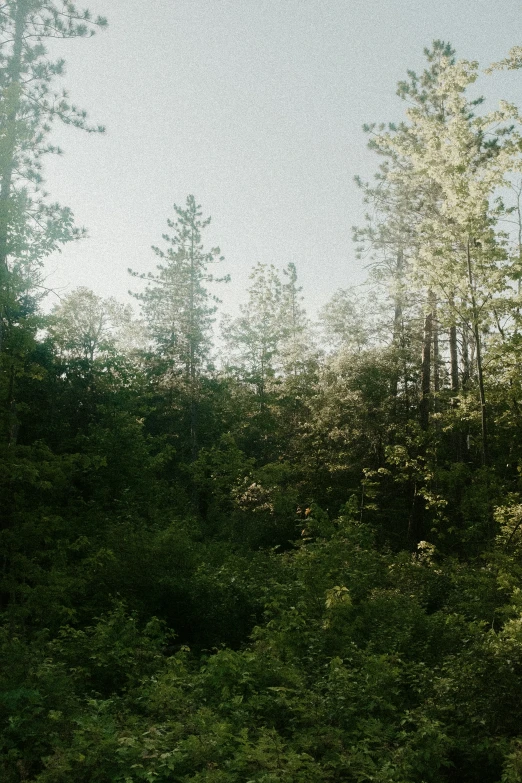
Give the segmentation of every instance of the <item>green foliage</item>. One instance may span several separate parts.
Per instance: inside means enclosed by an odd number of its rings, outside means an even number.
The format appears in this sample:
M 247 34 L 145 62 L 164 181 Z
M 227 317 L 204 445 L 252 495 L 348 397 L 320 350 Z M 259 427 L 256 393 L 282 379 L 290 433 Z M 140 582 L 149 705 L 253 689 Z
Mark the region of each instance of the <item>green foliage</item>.
M 199 375 L 210 350 L 210 330 L 218 299 L 210 295 L 205 286 L 213 282 L 213 276 L 208 270 L 209 266 L 223 259 L 219 247 L 205 251 L 201 240 L 203 232 L 210 222 L 210 218 L 202 219 L 201 207 L 196 203 L 194 196 L 189 195 L 184 209 L 174 204 L 176 220 L 168 220 L 169 228 L 174 231 L 173 236 L 163 235 L 168 249 L 152 248 L 161 262 L 157 266 L 157 272 L 146 275 L 139 275 L 129 270 L 133 276 L 147 281 L 145 292 L 134 295 L 142 304 L 143 314 L 160 361 L 166 364 L 165 370 L 167 374 L 184 376 L 187 382 Z
M 313 345 L 293 263 L 279 276 L 275 268 L 257 265 L 240 318 L 228 322 L 228 364 L 220 373 L 209 365 L 214 304 L 206 288 L 218 250 L 203 251 L 201 233 L 207 224 L 192 196 L 177 214 L 159 265 L 141 296 L 149 337 L 126 309 L 81 288 L 69 295 L 47 320 L 38 315 L 34 296 L 3 297 L 0 472 L 0 778 L 7 783 L 285 783 L 448 783 L 514 783 L 522 775 L 522 542 L 519 305 L 516 259 L 497 223 L 505 208 L 488 200 L 513 161 L 515 130 L 503 126 L 487 141 L 490 116 L 475 116 L 464 90 L 476 76 L 476 65 L 457 61 L 450 46 L 435 41 L 426 70 L 398 87 L 412 104 L 407 123 L 374 136 L 374 147 L 384 159 L 376 187 L 362 186 L 379 219 L 355 233 L 372 250 L 375 280 L 384 293 L 370 320 L 346 291 L 338 292 L 322 314 L 330 353 L 320 356 Z M 43 34 L 85 35 L 91 18 L 65 2 L 62 17 L 54 3 L 28 0 L 0 9 L 0 26 L 8 44 L 0 56 L 0 86 L 9 112 L 10 84 L 6 75 L 16 10 Z M 21 222 L 13 231 L 9 271 L 46 253 Z M 461 353 L 456 380 L 441 336 L 445 328 Z M 61 241 L 71 236 L 69 215 L 56 212 Z M 84 119 L 63 103 L 64 120 L 83 126 Z M 470 359 L 484 347 L 483 378 Z M 32 57 L 58 75 L 38 46 Z M 488 460 L 484 459 L 484 422 L 490 426 Z M 8 212 L 13 222 L 19 206 L 13 190 Z M 494 117 L 501 123 L 515 113 L 506 108 Z M 430 315 L 433 331 L 418 328 Z M 53 229 L 45 247 L 59 240 Z

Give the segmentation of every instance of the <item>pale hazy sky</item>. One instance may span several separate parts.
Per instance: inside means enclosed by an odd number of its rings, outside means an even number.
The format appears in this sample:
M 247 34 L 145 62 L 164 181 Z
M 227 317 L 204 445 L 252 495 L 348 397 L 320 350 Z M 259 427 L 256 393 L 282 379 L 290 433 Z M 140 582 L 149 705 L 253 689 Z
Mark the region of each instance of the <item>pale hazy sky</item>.
M 282 266 L 295 261 L 309 310 L 323 304 L 337 288 L 360 282 L 364 274 L 351 242 L 351 225 L 361 222 L 364 209 L 353 175 L 372 176 L 379 161 L 367 149 L 362 123 L 401 120 L 405 106 L 395 95 L 396 83 L 411 69 L 423 69 L 423 48 L 436 38 L 452 42 L 459 56 L 479 60 L 484 67 L 506 55 L 509 48 L 522 42 L 522 1 L 516 0 L 152 0 L 84 0 L 93 11 L 108 16 L 110 26 L 90 40 L 61 42 L 56 48 L 69 64 L 64 82 L 75 102 L 88 110 L 91 121 L 107 125 L 105 136 L 91 136 L 68 129 L 53 134 L 66 153 L 61 159 L 47 160 L 47 186 L 54 200 L 73 207 L 78 223 L 87 226 L 90 239 L 64 248 L 63 253 L 48 260 L 48 283 L 63 293 L 80 285 L 123 299 L 133 283 L 125 270 L 153 270 L 156 259 L 149 246 L 160 243 L 174 203 L 182 204 L 191 192 L 212 220 L 204 242 L 219 245 L 226 259 L 221 268 L 233 281 L 220 290 L 224 309 L 233 310 L 244 296 L 251 267 L 259 261 Z M 478 88 L 492 107 L 500 97 L 522 105 L 522 70 L 481 78 Z

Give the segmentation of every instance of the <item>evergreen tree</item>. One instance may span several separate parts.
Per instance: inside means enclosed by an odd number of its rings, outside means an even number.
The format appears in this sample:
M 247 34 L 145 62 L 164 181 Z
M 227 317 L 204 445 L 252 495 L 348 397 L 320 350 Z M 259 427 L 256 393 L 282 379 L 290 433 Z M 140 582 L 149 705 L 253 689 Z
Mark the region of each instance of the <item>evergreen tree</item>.
M 38 270 L 44 258 L 61 244 L 83 236 L 84 232 L 74 226 L 71 210 L 49 201 L 43 191 L 42 160 L 46 154 L 61 152 L 48 139 L 55 120 L 89 131 L 102 130 L 88 125 L 85 112 L 71 104 L 65 91 L 56 91 L 55 82 L 64 73 L 64 60 L 50 60 L 45 45 L 46 39 L 81 37 L 92 34 L 95 28 L 106 25 L 103 17 L 93 18 L 89 11 L 80 11 L 68 0 L 10 0 L 0 5 L 0 369 L 2 378 L 0 386 L 1 412 L 8 441 L 13 442 L 12 434 L 17 428 L 16 399 L 16 381 L 24 372 L 25 359 L 36 331 L 35 310 L 36 304 L 35 293 L 38 282 Z
M 31 269 L 60 244 L 80 236 L 82 231 L 74 227 L 70 209 L 48 202 L 42 190 L 42 158 L 47 154 L 61 151 L 47 140 L 55 120 L 89 131 L 102 130 L 88 125 L 84 111 L 71 104 L 65 91 L 57 91 L 53 84 L 64 72 L 64 60 L 50 60 L 44 43 L 46 39 L 81 37 L 93 34 L 95 28 L 107 24 L 102 17 L 93 18 L 88 10 L 80 11 L 68 0 L 12 0 L 0 6 L 0 86 L 2 98 L 0 105 L 0 285 L 1 326 L 4 331 L 19 290 L 31 287 Z
M 281 317 L 282 297 L 282 282 L 274 265 L 257 264 L 250 276 L 251 284 L 248 290 L 248 302 L 240 306 L 240 316 L 235 319 L 225 318 L 223 324 L 222 331 L 227 353 L 227 365 L 238 378 L 254 387 L 260 412 L 265 410 L 270 392 L 276 377 L 281 345 L 287 331 Z M 298 318 L 294 291 L 294 301 L 290 308 L 290 320 Z
M 281 345 L 279 350 L 281 370 L 284 376 L 292 376 L 296 378 L 304 369 L 313 352 L 313 342 L 306 313 L 303 304 L 302 287 L 298 285 L 297 269 L 294 263 L 290 262 L 283 270 L 283 280 L 281 288 L 281 323 L 283 330 Z
M 205 251 L 202 241 L 202 233 L 210 222 L 210 218 L 202 219 L 202 212 L 194 197 L 189 195 L 184 209 L 174 204 L 176 219 L 167 221 L 173 235 L 164 234 L 163 238 L 167 245 L 165 250 L 158 247 L 152 247 L 160 262 L 153 273 L 141 274 L 130 271 L 133 276 L 148 282 L 144 292 L 133 294 L 140 302 L 163 377 L 170 383 L 184 388 L 190 400 L 190 433 L 192 457 L 197 452 L 197 419 L 199 383 L 210 356 L 213 318 L 218 298 L 210 294 L 206 286 L 210 283 L 228 281 L 227 277 L 216 280 L 209 271 L 209 266 L 223 259 L 217 246 Z
M 415 356 L 418 340 L 418 324 L 421 319 L 422 298 L 418 290 L 414 292 L 408 282 L 414 259 L 418 251 L 418 223 L 420 214 L 427 208 L 430 201 L 421 189 L 394 181 L 394 170 L 403 170 L 408 164 L 392 150 L 381 150 L 374 139 L 375 126 L 365 126 L 366 131 L 372 135 L 368 146 L 384 156 L 373 184 L 366 183 L 356 176 L 356 182 L 362 191 L 364 202 L 369 207 L 363 227 L 353 227 L 353 238 L 357 245 L 357 257 L 371 260 L 369 280 L 372 304 L 370 310 L 379 315 L 372 331 L 379 342 L 392 345 L 395 366 L 391 380 L 391 391 L 398 405 L 400 401 L 405 411 L 409 410 L 418 361 Z M 368 328 L 368 314 L 365 319 Z
M 411 283 L 425 293 L 425 318 L 421 389 L 421 424 L 426 427 L 430 391 L 431 345 L 434 341 L 434 314 L 438 302 L 437 319 L 442 318 L 450 328 L 451 377 L 455 387 L 455 323 L 457 318 L 462 324 L 464 346 L 472 335 L 475 354 L 482 425 L 483 460 L 487 453 L 486 408 L 482 354 L 482 331 L 488 326 L 491 309 L 489 303 L 505 289 L 508 267 L 502 241 L 496 229 L 498 214 L 491 206 L 491 200 L 499 188 L 506 183 L 506 177 L 517 165 L 518 135 L 512 126 L 518 115 L 513 107 L 503 104 L 498 111 L 483 115 L 474 115 L 474 108 L 480 101 L 469 101 L 465 91 L 476 80 L 478 64 L 465 61 L 456 62 L 451 48 L 441 42 L 435 42 L 433 49 L 426 52 L 430 66 L 420 78 L 410 73 L 410 82 L 399 85 L 399 93 L 412 104 L 407 113 L 409 122 L 374 136 L 371 145 L 401 163 L 390 169 L 386 176 L 397 187 L 426 195 L 426 202 L 420 212 L 416 229 L 417 247 L 410 274 Z M 463 349 L 463 361 L 467 364 L 467 352 Z

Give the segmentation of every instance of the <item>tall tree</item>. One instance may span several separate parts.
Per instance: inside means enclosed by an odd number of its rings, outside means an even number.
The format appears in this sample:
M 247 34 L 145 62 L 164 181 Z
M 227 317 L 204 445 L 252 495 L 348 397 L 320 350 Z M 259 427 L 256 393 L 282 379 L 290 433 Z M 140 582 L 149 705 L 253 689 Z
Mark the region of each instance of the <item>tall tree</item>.
M 287 332 L 281 317 L 282 285 L 279 274 L 273 265 L 268 266 L 260 263 L 255 266 L 250 276 L 251 284 L 248 290 L 248 302 L 240 306 L 240 316 L 235 319 L 225 318 L 223 325 L 223 336 L 228 355 L 227 360 L 230 369 L 242 380 L 255 388 L 260 412 L 264 413 L 271 384 L 276 375 L 281 345 Z
M 0 7 L 0 273 L 1 324 L 2 332 L 19 283 L 29 275 L 33 265 L 37 264 L 59 244 L 81 236 L 82 231 L 74 227 L 71 210 L 48 201 L 42 191 L 42 158 L 47 154 L 61 151 L 49 141 L 49 134 L 56 119 L 90 132 L 103 130 L 87 124 L 86 113 L 70 103 L 66 92 L 55 89 L 55 82 L 64 72 L 64 60 L 50 60 L 44 43 L 46 39 L 84 37 L 93 34 L 96 27 L 103 27 L 107 22 L 101 17 L 93 18 L 88 10 L 79 11 L 70 0 L 11 0 Z
M 507 174 L 518 166 L 519 135 L 513 125 L 518 120 L 516 109 L 503 103 L 498 111 L 480 115 L 473 113 L 478 101 L 470 101 L 465 92 L 477 78 L 478 64 L 465 61 L 455 61 L 453 50 L 443 42 L 435 42 L 433 49 L 426 52 L 430 66 L 420 78 L 410 72 L 410 82 L 399 85 L 399 93 L 410 102 L 406 123 L 374 136 L 373 146 L 402 164 L 389 170 L 388 178 L 398 186 L 425 193 L 428 207 L 421 210 L 417 227 L 418 244 L 410 279 L 417 288 L 425 292 L 426 312 L 425 337 L 432 340 L 434 302 L 444 302 L 442 317 L 451 328 L 457 319 L 473 334 L 483 434 L 482 439 L 483 460 L 487 461 L 487 422 L 482 351 L 482 330 L 487 326 L 492 300 L 504 288 L 507 270 L 505 253 L 495 227 L 497 216 L 491 206 L 492 196 L 506 182 Z M 450 352 L 454 351 L 454 331 L 450 330 Z M 455 385 L 455 361 L 452 355 L 452 384 Z M 425 345 L 425 373 L 428 368 L 428 351 Z M 425 410 L 420 417 L 426 425 Z M 423 394 L 428 387 L 424 377 Z
M 329 302 L 319 310 L 319 318 L 323 341 L 327 347 L 336 352 L 346 351 L 356 353 L 360 353 L 362 349 L 369 346 L 371 328 L 369 322 L 365 317 L 358 292 L 346 289 L 340 289 L 334 293 Z
M 210 222 L 210 218 L 202 219 L 202 212 L 193 195 L 188 195 L 185 208 L 174 205 L 176 219 L 167 221 L 169 228 L 173 230 L 173 235 L 164 234 L 163 238 L 167 245 L 166 249 L 152 247 L 160 262 L 156 268 L 156 272 L 141 274 L 129 270 L 134 277 L 147 281 L 146 291 L 133 294 L 141 303 L 142 311 L 148 326 L 150 336 L 165 371 L 165 376 L 175 383 L 181 383 L 188 393 L 190 403 L 190 434 L 192 457 L 197 453 L 197 421 L 199 382 L 211 349 L 211 332 L 218 299 L 208 291 L 207 284 L 227 281 L 228 277 L 215 279 L 208 267 L 223 259 L 217 246 L 205 251 L 202 241 L 202 233 Z
M 304 368 L 307 360 L 311 357 L 313 343 L 310 332 L 307 316 L 303 304 L 302 288 L 298 283 L 298 277 L 296 265 L 291 261 L 283 270 L 283 278 L 281 288 L 281 323 L 283 330 L 280 352 L 280 364 L 283 375 L 297 377 Z
M 27 344 L 28 318 L 35 309 L 34 294 L 38 268 L 45 257 L 62 243 L 81 237 L 84 232 L 75 227 L 70 209 L 48 201 L 42 190 L 42 160 L 46 154 L 61 152 L 48 139 L 55 120 L 89 131 L 102 130 L 88 125 L 85 112 L 70 103 L 66 92 L 57 90 L 55 83 L 64 71 L 64 61 L 50 59 L 45 46 L 46 39 L 86 37 L 107 22 L 101 17 L 93 18 L 88 10 L 80 11 L 70 0 L 10 0 L 0 5 L 0 364 L 6 390 L 1 389 L 3 414 L 8 419 L 7 430 L 12 433 L 15 419 L 15 383 L 17 375 L 23 371 L 23 345 Z

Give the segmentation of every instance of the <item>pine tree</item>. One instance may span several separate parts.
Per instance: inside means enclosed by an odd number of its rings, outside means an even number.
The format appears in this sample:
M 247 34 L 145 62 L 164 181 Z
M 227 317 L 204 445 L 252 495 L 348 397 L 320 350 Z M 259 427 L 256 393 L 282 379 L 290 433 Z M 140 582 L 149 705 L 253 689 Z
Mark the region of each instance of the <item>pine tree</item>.
M 0 193 L 0 285 L 1 324 L 3 333 L 19 289 L 29 287 L 34 267 L 60 244 L 82 236 L 82 231 L 74 227 L 71 210 L 49 202 L 42 190 L 42 158 L 47 154 L 61 151 L 47 140 L 55 120 L 92 132 L 103 130 L 87 124 L 86 113 L 70 103 L 67 92 L 54 89 L 54 83 L 64 72 L 64 60 L 51 60 L 44 45 L 45 39 L 81 37 L 93 34 L 95 28 L 107 24 L 101 16 L 93 19 L 89 11 L 79 11 L 73 3 L 63 0 L 14 0 L 1 5 L 0 12 Z
M 280 368 L 284 376 L 291 376 L 295 378 L 303 371 L 313 352 L 313 342 L 306 313 L 303 305 L 302 286 L 298 286 L 298 278 L 296 265 L 291 261 L 283 270 L 283 281 L 281 287 L 281 300 L 280 307 L 283 332 L 279 351 L 280 355 Z
M 222 331 L 228 356 L 227 361 L 229 369 L 244 382 L 252 385 L 255 389 L 260 412 L 264 413 L 270 390 L 276 376 L 282 342 L 287 334 L 287 328 L 281 319 L 282 293 L 282 283 L 276 268 L 272 265 L 268 266 L 260 263 L 255 266 L 250 276 L 251 284 L 248 290 L 248 302 L 240 307 L 240 316 L 235 319 L 225 318 Z M 297 300 L 294 304 L 293 318 L 297 319 Z M 298 296 L 295 290 L 292 296 Z
M 55 120 L 89 131 L 102 130 L 88 125 L 84 111 L 71 104 L 66 92 L 55 90 L 55 82 L 64 72 L 64 60 L 50 60 L 45 45 L 45 40 L 88 36 L 107 22 L 101 17 L 93 18 L 88 10 L 80 11 L 68 0 L 10 0 L 0 5 L 0 366 L 5 387 L 0 389 L 9 442 L 16 427 L 15 389 L 17 376 L 24 371 L 24 357 L 36 329 L 34 317 L 39 268 L 44 258 L 61 244 L 81 237 L 84 232 L 75 227 L 71 210 L 49 201 L 43 190 L 42 161 L 46 154 L 61 152 L 48 139 Z
M 207 267 L 223 259 L 217 246 L 205 251 L 202 241 L 202 233 L 210 222 L 210 218 L 202 219 L 201 206 L 197 204 L 194 196 L 188 195 L 185 209 L 174 204 L 176 219 L 167 221 L 169 228 L 173 230 L 173 235 L 164 234 L 163 238 L 167 245 L 166 249 L 152 247 L 160 261 L 154 273 L 139 274 L 129 270 L 133 276 L 148 282 L 145 292 L 133 294 L 140 301 L 144 318 L 148 326 L 149 334 L 165 377 L 171 383 L 181 385 L 187 393 L 190 401 L 190 428 L 191 450 L 194 458 L 197 451 L 197 418 L 199 383 L 211 350 L 211 332 L 218 299 L 210 294 L 206 286 L 210 283 L 228 281 L 228 276 L 215 280 Z
M 480 100 L 470 101 L 465 92 L 476 79 L 478 67 L 476 63 L 455 60 L 452 48 L 441 42 L 435 42 L 432 50 L 426 52 L 430 67 L 419 77 L 410 72 L 410 82 L 399 85 L 399 93 L 409 101 L 408 122 L 375 136 L 372 143 L 375 148 L 397 162 L 386 174 L 388 182 L 407 191 L 425 194 L 425 203 L 419 211 L 416 232 L 417 249 L 411 268 L 410 283 L 424 293 L 425 309 L 421 418 L 422 427 L 427 426 L 427 407 L 429 403 L 431 348 L 435 336 L 434 313 L 450 328 L 451 380 L 455 389 L 456 322 L 461 322 L 463 335 L 472 334 L 475 352 L 483 434 L 482 439 L 483 461 L 487 460 L 486 406 L 482 354 L 482 332 L 487 326 L 491 308 L 488 303 L 505 288 L 507 268 L 505 253 L 495 225 L 499 215 L 491 208 L 491 201 L 496 192 L 506 181 L 507 174 L 517 166 L 519 137 L 512 123 L 517 121 L 516 109 L 503 103 L 498 111 L 478 116 L 473 111 Z

